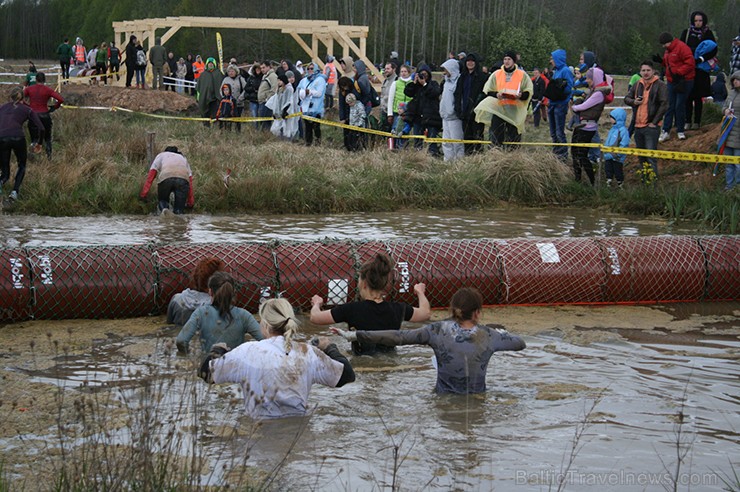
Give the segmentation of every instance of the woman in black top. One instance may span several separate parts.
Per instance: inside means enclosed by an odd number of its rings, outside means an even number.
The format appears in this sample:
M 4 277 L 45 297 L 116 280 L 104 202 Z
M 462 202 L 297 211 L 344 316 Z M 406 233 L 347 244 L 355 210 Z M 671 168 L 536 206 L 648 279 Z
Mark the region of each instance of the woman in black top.
M 430 319 L 430 305 L 425 295 L 425 284 L 420 283 L 413 286 L 419 301 L 419 307 L 414 307 L 407 303 L 386 301 L 384 298 L 391 283 L 394 265 L 390 257 L 385 254 L 377 254 L 375 258 L 361 267 L 359 285 L 361 301 L 344 304 L 322 312 L 323 297 L 316 295 L 312 298 L 312 307 L 310 317 L 311 322 L 321 325 L 346 322 L 350 328 L 367 331 L 384 330 L 399 330 L 403 321 L 422 322 Z M 394 347 L 380 344 L 352 342 L 353 351 L 356 355 L 371 354 L 377 351 L 391 351 Z

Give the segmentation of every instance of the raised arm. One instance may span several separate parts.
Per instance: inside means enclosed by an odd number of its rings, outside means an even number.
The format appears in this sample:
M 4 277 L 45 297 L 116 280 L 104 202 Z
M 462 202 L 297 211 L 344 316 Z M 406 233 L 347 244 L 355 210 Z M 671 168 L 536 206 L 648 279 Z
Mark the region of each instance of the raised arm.
M 334 320 L 330 310 L 321 311 L 321 307 L 323 304 L 323 298 L 315 294 L 312 299 L 312 307 L 310 313 L 310 321 L 315 324 L 322 325 L 326 325 L 331 324 L 336 322 Z
M 423 322 L 429 320 L 431 313 L 431 309 L 430 304 L 425 294 L 425 283 L 419 283 L 414 286 L 414 291 L 418 297 L 419 307 L 413 309 L 413 314 L 410 320 L 412 322 Z

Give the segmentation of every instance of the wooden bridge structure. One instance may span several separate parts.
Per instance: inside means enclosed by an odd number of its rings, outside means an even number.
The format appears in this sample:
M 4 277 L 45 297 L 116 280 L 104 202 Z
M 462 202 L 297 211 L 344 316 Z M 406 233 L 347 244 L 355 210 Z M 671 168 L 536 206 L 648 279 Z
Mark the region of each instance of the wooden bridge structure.
M 382 82 L 383 76 L 375 70 L 373 64 L 366 55 L 366 45 L 369 30 L 368 26 L 340 25 L 338 21 L 327 20 L 278 19 L 215 17 L 184 16 L 176 17 L 154 18 L 113 22 L 115 41 L 123 50 L 131 34 L 135 35 L 147 49 L 154 45 L 156 37 L 160 37 L 163 45 L 182 28 L 245 29 L 278 30 L 291 36 L 313 61 L 323 69 L 325 63 L 320 55 L 320 48 L 322 44 L 327 53 L 339 58 L 347 56 L 364 61 L 370 71 Z M 341 55 L 335 52 L 335 48 L 341 49 Z M 157 30 L 166 30 L 158 35 Z M 336 67 L 341 71 L 341 65 Z

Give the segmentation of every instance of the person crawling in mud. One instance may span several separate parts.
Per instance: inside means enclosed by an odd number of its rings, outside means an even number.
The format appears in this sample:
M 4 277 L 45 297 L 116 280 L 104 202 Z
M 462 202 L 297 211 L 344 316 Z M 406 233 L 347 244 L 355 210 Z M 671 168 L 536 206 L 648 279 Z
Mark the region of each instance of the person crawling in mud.
M 362 265 L 358 285 L 361 301 L 347 303 L 322 312 L 323 298 L 317 295 L 313 296 L 310 322 L 321 325 L 346 322 L 350 328 L 364 330 L 392 329 L 399 330 L 403 321 L 424 322 L 430 318 L 430 304 L 425 294 L 425 283 L 415 284 L 413 288 L 418 298 L 419 308 L 406 303 L 385 301 L 385 296 L 393 281 L 394 263 L 387 254 L 377 254 L 374 259 Z M 366 341 L 353 341 L 352 346 L 353 353 L 357 355 L 369 355 L 378 352 L 394 351 L 394 346 Z
M 300 330 L 291 304 L 284 298 L 266 300 L 260 307 L 260 326 L 265 339 L 257 342 L 246 342 L 230 351 L 221 344 L 214 345 L 200 368 L 199 376 L 209 383 L 238 383 L 242 385 L 247 415 L 257 420 L 307 415 L 309 409 L 308 400 L 311 387 L 315 382 L 331 387 L 340 387 L 355 380 L 355 374 L 349 361 L 327 337 L 320 337 L 310 344 L 300 343 L 293 340 Z
M 333 332 L 352 342 L 369 343 L 381 343 L 389 346 L 414 344 L 430 346 L 434 349 L 437 372 L 436 393 L 468 394 L 486 392 L 486 370 L 491 357 L 497 351 L 518 351 L 525 348 L 526 344 L 520 337 L 511 335 L 501 325 L 482 325 L 478 324 L 481 315 L 482 297 L 478 289 L 462 288 L 453 295 L 450 306 L 451 318 L 433 323 L 414 330 L 348 331 L 332 328 Z

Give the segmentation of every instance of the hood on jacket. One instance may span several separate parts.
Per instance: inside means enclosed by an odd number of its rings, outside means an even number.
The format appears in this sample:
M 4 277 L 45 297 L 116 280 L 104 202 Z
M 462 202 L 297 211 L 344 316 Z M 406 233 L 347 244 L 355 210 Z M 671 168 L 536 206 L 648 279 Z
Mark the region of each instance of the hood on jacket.
M 358 78 L 364 74 L 366 73 L 367 69 L 366 65 L 362 60 L 358 60 L 354 62 L 354 65 Z
M 205 65 L 207 70 L 208 65 L 212 63 L 214 66 L 214 71 L 217 66 L 217 64 L 215 58 L 211 57 L 207 58 Z
M 703 56 L 717 48 L 716 42 L 708 39 L 701 41 L 696 48 L 693 56 L 697 59 L 697 63 L 699 63 L 698 58 Z
M 594 53 L 590 51 L 585 51 L 583 52 L 584 64 L 587 69 L 593 67 L 596 63 L 596 57 Z
M 231 90 L 231 85 L 227 83 L 223 83 L 225 84 L 222 84 L 220 92 L 222 97 L 225 96 L 225 92 L 224 89 L 228 87 L 230 96 L 234 96 Z
M 430 67 L 426 64 L 423 64 L 418 68 L 417 73 L 426 72 L 427 80 L 430 81 L 432 80 L 432 75 Z
M 602 69 L 598 67 L 593 67 L 588 70 L 586 74 L 586 78 L 593 80 L 593 86 L 595 87 L 604 82 L 604 73 Z
M 341 62 L 344 66 L 345 68 L 348 72 L 353 68 L 354 64 L 354 60 L 351 56 L 347 56 L 340 59 Z
M 460 75 L 460 64 L 458 60 L 454 59 L 449 59 L 442 63 L 441 67 L 445 69 L 450 73 L 449 80 L 454 81 L 458 79 Z
M 737 70 L 731 75 L 730 79 L 730 83 L 731 85 L 734 80 L 740 80 L 740 70 Z
M 692 12 L 689 19 L 689 24 L 690 26 L 694 26 L 694 19 L 697 15 L 702 17 L 703 23 L 702 28 L 706 28 L 708 24 L 708 19 L 707 15 L 703 12 L 698 10 L 693 12 Z
M 566 50 L 562 49 L 558 49 L 550 53 L 555 65 L 555 69 L 560 69 L 566 65 Z
M 469 53 L 465 58 L 463 65 L 461 69 L 462 73 L 467 72 L 467 68 L 466 63 L 471 60 L 475 62 L 475 67 L 473 73 L 482 72 L 482 58 L 476 53 Z
M 609 116 L 615 121 L 615 125 L 619 127 L 624 127 L 625 125 L 627 115 L 625 110 L 621 108 L 617 108 L 612 110 Z

